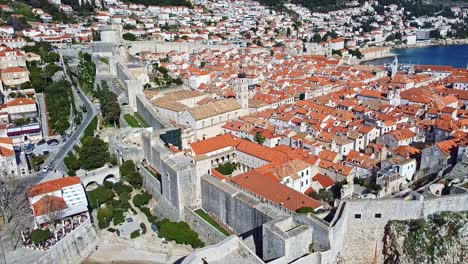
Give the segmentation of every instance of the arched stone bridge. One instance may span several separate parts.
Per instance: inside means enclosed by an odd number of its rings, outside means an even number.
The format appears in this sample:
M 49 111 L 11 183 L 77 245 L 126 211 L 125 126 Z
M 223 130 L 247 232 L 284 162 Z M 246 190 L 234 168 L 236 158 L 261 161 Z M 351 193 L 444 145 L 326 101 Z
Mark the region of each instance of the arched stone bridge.
M 120 179 L 119 169 L 118 165 L 111 168 L 106 166 L 95 170 L 91 171 L 84 172 L 76 176 L 79 176 L 84 187 L 86 188 L 90 185 L 94 183 L 99 185 L 103 184 L 105 180 L 110 179 L 116 179 L 116 180 Z

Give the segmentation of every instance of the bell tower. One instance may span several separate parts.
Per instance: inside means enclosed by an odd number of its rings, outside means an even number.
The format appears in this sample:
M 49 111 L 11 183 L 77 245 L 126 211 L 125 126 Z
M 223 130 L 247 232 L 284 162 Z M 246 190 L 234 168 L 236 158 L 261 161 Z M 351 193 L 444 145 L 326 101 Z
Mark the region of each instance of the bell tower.
M 391 65 L 391 78 L 393 79 L 397 73 L 398 71 L 398 58 L 395 56 L 394 60 Z
M 238 77 L 236 81 L 236 99 L 243 110 L 244 109 L 248 109 L 248 101 L 249 97 L 248 93 L 248 82 L 245 73 L 242 72 L 238 74 Z

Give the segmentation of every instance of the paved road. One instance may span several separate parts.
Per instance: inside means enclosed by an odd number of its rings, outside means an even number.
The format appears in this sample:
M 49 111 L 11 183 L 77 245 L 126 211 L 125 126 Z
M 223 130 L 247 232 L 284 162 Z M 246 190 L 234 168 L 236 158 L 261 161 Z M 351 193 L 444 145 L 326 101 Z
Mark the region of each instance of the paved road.
M 75 131 L 71 135 L 63 145 L 61 149 L 57 153 L 54 157 L 50 156 L 46 161 L 46 164 L 52 163 L 51 169 L 47 173 L 39 172 L 35 178 L 35 182 L 48 181 L 56 178 L 58 175 L 53 173 L 54 171 L 63 160 L 70 151 L 78 142 L 87 126 L 88 126 L 96 115 L 97 114 L 97 110 L 87 96 L 86 97 L 80 87 L 76 87 L 77 90 L 80 91 L 78 94 L 83 103 L 87 110 L 85 118 Z M 60 53 L 60 62 L 63 67 L 63 71 L 66 79 L 71 82 L 70 76 L 68 76 L 65 66 L 63 63 L 63 58 Z

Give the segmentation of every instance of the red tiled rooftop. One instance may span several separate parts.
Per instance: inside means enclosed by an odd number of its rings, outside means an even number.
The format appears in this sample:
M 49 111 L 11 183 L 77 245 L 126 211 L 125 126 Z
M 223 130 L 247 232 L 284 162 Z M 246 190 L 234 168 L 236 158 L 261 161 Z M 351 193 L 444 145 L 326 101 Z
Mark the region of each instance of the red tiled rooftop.
M 56 191 L 61 190 L 62 188 L 77 184 L 81 182 L 79 177 L 63 177 L 65 178 L 61 178 L 41 183 L 38 184 L 29 189 L 27 193 L 28 196 L 31 197 Z
M 290 188 L 278 182 L 273 180 L 269 177 L 261 174 L 253 170 L 231 178 L 232 181 L 240 186 L 253 192 L 266 199 L 283 206 L 294 212 L 301 207 L 310 207 L 316 209 L 320 208 L 322 206 L 320 202 Z

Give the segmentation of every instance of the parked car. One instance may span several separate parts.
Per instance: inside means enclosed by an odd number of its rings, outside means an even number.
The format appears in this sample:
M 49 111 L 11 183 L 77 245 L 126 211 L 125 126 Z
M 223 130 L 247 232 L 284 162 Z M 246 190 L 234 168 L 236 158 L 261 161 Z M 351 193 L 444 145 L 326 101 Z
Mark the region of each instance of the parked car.
M 46 141 L 47 140 L 43 139 L 41 140 L 36 144 L 38 145 L 42 145 L 46 143 Z
M 48 171 L 49 170 L 49 166 L 45 166 L 42 170 L 43 173 L 44 171 L 44 173 Z

